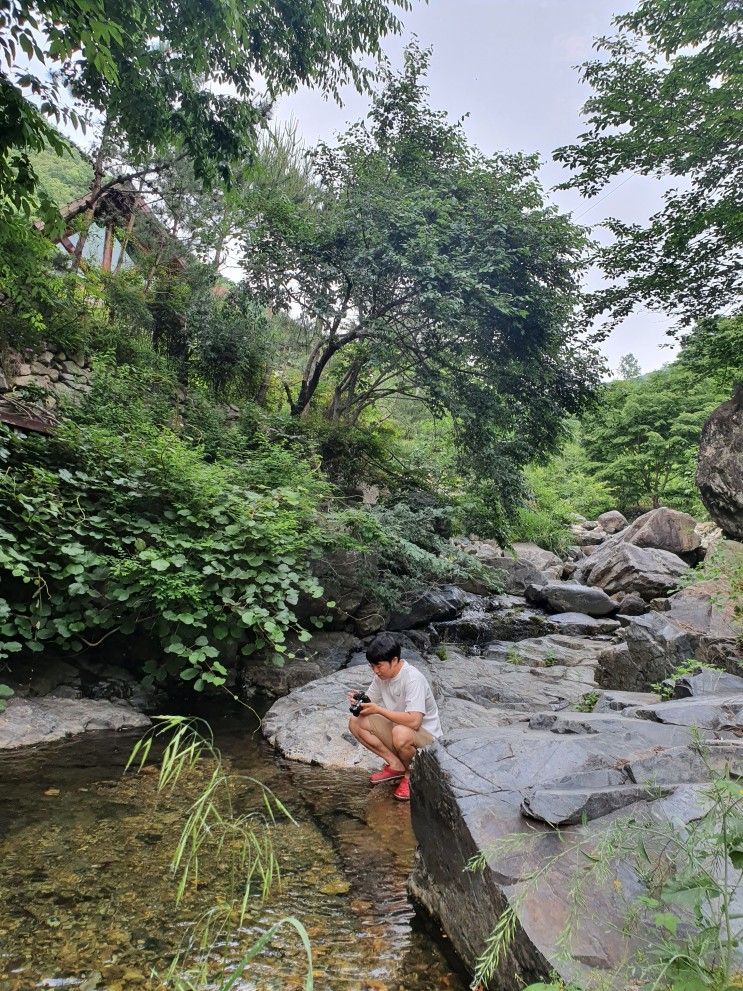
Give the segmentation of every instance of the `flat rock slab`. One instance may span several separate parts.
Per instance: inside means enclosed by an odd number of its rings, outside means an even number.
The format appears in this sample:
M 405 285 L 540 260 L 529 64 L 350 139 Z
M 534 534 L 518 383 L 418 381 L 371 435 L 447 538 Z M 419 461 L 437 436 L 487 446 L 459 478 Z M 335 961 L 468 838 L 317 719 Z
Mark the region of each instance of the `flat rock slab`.
M 609 825 L 627 816 L 688 822 L 702 811 L 706 785 L 698 785 L 690 727 L 657 723 L 620 714 L 553 713 L 508 726 L 453 734 L 445 742 L 420 751 L 413 764 L 411 814 L 420 849 L 409 887 L 413 899 L 437 919 L 471 973 L 503 909 L 510 905 L 519 919 L 515 939 L 490 986 L 501 991 L 515 991 L 556 971 L 564 981 L 592 987 L 592 972 L 597 970 L 607 979 L 623 959 L 628 947 L 621 934 L 628 900 L 646 892 L 630 862 L 617 863 L 613 869 L 616 885 L 588 881 L 584 896 L 586 905 L 572 925 L 571 958 L 567 961 L 561 949 L 561 933 L 576 910 L 570 894 L 590 844 L 599 842 Z M 717 732 L 706 732 L 711 749 L 732 744 Z M 663 781 L 661 753 L 672 752 L 667 765 L 673 781 Z M 464 869 L 478 854 L 486 865 L 480 872 Z M 677 785 L 685 759 L 690 768 L 686 780 Z M 633 767 L 640 781 L 633 781 L 629 772 Z M 559 833 L 547 823 L 561 824 Z
M 4 712 L 0 713 L 0 750 L 14 749 L 57 740 L 91 731 L 118 730 L 150 726 L 149 718 L 125 704 L 117 704 L 100 700 L 47 697 L 34 699 L 10 698 Z
M 618 630 L 621 626 L 620 622 L 605 617 L 599 618 L 578 612 L 561 612 L 548 617 L 547 625 L 551 632 L 574 636 L 591 636 L 612 634 Z
M 445 660 L 431 655 L 425 659 L 409 649 L 404 654 L 428 679 L 439 706 L 442 727 L 446 736 L 461 730 L 503 726 L 541 711 L 552 712 L 577 703 L 583 695 L 595 689 L 594 672 L 606 645 L 584 638 L 549 636 L 513 643 L 501 642 L 491 645 L 483 655 L 468 656 L 452 644 L 445 644 Z M 366 666 L 350 667 L 299 687 L 276 701 L 262 721 L 265 738 L 288 758 L 334 768 L 376 768 L 380 761 L 361 747 L 348 730 L 348 691 L 367 687 L 372 677 Z

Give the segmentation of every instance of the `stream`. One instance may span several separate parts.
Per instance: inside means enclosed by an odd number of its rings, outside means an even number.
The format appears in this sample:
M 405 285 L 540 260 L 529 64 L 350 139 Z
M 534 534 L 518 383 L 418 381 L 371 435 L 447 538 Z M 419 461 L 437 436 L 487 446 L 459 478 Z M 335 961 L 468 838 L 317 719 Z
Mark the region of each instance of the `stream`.
M 78 991 L 141 991 L 163 987 L 162 974 L 188 939 L 195 922 L 224 895 L 227 884 L 219 858 L 204 858 L 197 883 L 177 907 L 169 863 L 191 803 L 208 779 L 210 769 L 199 766 L 170 793 L 158 794 L 156 773 L 122 773 L 138 733 L 91 734 L 71 741 L 0 756 L 0 991 L 30 991 L 37 988 L 69 988 Z M 286 805 L 296 822 L 280 818 L 270 832 L 282 875 L 264 902 L 257 891 L 243 924 L 208 949 L 211 972 L 229 971 L 263 931 L 288 914 L 302 921 L 312 941 L 315 991 L 465 991 L 467 982 L 443 952 L 444 938 L 427 930 L 413 913 L 404 888 L 415 850 L 408 805 L 393 801 L 389 784 L 370 789 L 366 774 L 325 770 L 278 759 L 257 731 L 257 719 L 247 712 L 208 715 L 227 769 L 260 780 Z M 303 991 L 308 964 L 296 932 L 287 927 L 259 954 L 233 986 L 236 991 Z M 262 805 L 259 787 L 242 780 L 236 791 L 236 810 L 248 813 Z M 218 980 L 198 988 L 219 988 Z

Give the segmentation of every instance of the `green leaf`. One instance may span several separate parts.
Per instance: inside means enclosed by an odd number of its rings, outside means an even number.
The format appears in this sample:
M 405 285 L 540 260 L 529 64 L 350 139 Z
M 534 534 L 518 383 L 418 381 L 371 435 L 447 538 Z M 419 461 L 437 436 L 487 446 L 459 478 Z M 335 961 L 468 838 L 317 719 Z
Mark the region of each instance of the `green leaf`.
M 158 572 L 162 572 L 166 570 L 170 567 L 170 562 L 162 558 L 158 558 L 153 560 L 150 562 L 151 568 Z

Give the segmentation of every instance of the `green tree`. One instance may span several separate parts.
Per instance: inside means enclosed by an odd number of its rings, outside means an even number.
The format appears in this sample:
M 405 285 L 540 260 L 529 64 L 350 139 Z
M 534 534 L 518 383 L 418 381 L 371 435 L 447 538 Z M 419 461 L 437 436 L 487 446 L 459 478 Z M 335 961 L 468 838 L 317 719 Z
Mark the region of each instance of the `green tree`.
M 634 354 L 630 353 L 622 356 L 617 372 L 618 379 L 627 380 L 638 378 L 642 374 L 640 365 Z
M 645 225 L 606 221 L 615 240 L 599 254 L 602 266 L 613 284 L 593 297 L 594 312 L 608 311 L 619 320 L 639 305 L 676 311 L 686 324 L 740 303 L 743 284 L 740 251 L 743 227 L 740 191 L 743 181 L 743 57 L 741 7 L 737 0 L 642 0 L 633 12 L 615 18 L 616 36 L 597 39 L 599 57 L 582 65 L 582 77 L 595 91 L 583 109 L 589 126 L 577 143 L 557 149 L 554 156 L 577 173 L 564 186 L 578 188 L 585 196 L 594 196 L 625 171 L 678 179 L 679 183 L 666 193 L 664 207 Z
M 722 387 L 730 389 L 736 382 L 743 381 L 743 316 L 739 315 L 734 317 L 719 317 L 702 320 L 682 339 L 679 360 L 682 366 L 697 375 L 713 378 Z
M 608 483 L 620 508 L 655 507 L 664 504 L 688 511 L 701 511 L 694 483 L 695 462 L 701 429 L 706 418 L 725 395 L 710 379 L 697 379 L 689 374 L 677 363 L 638 379 L 612 383 L 604 388 L 601 405 L 583 418 L 583 434 L 586 451 L 600 478 Z
M 485 156 L 468 143 L 461 124 L 450 124 L 443 113 L 429 109 L 423 78 L 430 54 L 411 46 L 401 75 L 388 70 L 366 121 L 354 125 L 333 148 L 322 144 L 313 155 L 318 189 L 300 204 L 283 197 L 269 200 L 245 237 L 247 282 L 256 295 L 275 308 L 299 310 L 310 345 L 299 385 L 285 384 L 293 415 L 302 416 L 343 356 L 330 405 L 353 421 L 354 406 L 401 394 L 425 403 L 436 415 L 450 414 L 461 458 L 468 470 L 499 480 L 503 490 L 513 483 L 517 467 L 555 444 L 562 433 L 562 414 L 579 408 L 589 388 L 596 357 L 580 345 L 571 321 L 578 295 L 578 273 L 585 245 L 583 232 L 546 203 L 536 178 L 537 158 L 520 155 Z
M 363 55 L 379 55 L 379 38 L 401 28 L 393 8 L 408 9 L 408 0 L 339 0 L 295 0 L 291 3 L 263 0 L 243 5 L 221 0 L 206 5 L 196 0 L 180 0 L 175 5 L 161 0 L 138 5 L 116 0 L 54 0 L 43 4 L 27 0 L 10 0 L 0 6 L 0 143 L 0 209 L 16 208 L 29 213 L 37 207 L 38 179 L 29 155 L 48 146 L 61 155 L 67 145 L 51 124 L 63 120 L 80 127 L 85 112 L 106 117 L 109 134 L 124 135 L 134 156 L 149 161 L 164 149 L 177 148 L 193 162 L 196 174 L 201 180 L 228 179 L 231 165 L 250 155 L 273 100 L 303 84 L 337 97 L 341 86 L 350 82 L 363 89 L 373 74 Z

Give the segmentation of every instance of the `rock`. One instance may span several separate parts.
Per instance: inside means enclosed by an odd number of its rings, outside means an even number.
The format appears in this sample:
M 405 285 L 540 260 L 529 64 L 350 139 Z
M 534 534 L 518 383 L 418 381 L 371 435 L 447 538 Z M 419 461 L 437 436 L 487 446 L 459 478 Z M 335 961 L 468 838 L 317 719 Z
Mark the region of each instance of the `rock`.
M 7 379 L 0 369 L 0 392 L 4 392 L 9 391 L 10 387 Z
M 661 781 L 667 784 L 680 784 L 688 782 L 709 783 L 711 773 L 730 773 L 739 778 L 743 769 L 743 741 L 729 741 L 713 746 L 709 746 L 699 753 L 688 747 L 676 747 L 633 760 L 624 768 L 632 782 L 654 785 Z
M 433 587 L 427 590 L 409 606 L 392 613 L 386 627 L 393 632 L 426 625 L 433 621 L 452 620 L 466 608 L 479 604 L 478 597 L 453 585 L 446 585 L 439 588 Z
M 579 612 L 594 616 L 605 616 L 616 609 L 616 605 L 603 590 L 575 582 L 550 582 L 539 591 L 550 607 L 560 612 Z
M 620 534 L 619 540 L 640 547 L 664 550 L 695 563 L 699 556 L 694 553 L 701 547 L 701 538 L 696 529 L 696 521 L 688 514 L 665 507 L 659 507 L 639 517 Z
M 708 695 L 721 695 L 743 693 L 743 678 L 717 670 L 704 669 L 698 673 L 685 675 L 675 682 L 674 698 L 698 697 Z
M 568 579 L 573 576 L 577 568 L 577 562 L 570 560 L 566 560 L 563 565 L 563 578 Z
M 660 781 L 632 783 L 623 769 L 649 755 L 689 744 L 690 729 L 614 715 L 551 714 L 557 723 L 584 722 L 593 732 L 556 732 L 514 724 L 477 732 L 465 731 L 446 738 L 443 744 L 420 751 L 413 762 L 411 815 L 419 849 L 409 887 L 413 900 L 442 926 L 455 950 L 471 973 L 503 909 L 510 905 L 518 917 L 514 941 L 501 961 L 491 986 L 502 991 L 515 991 L 556 971 L 564 982 L 586 987 L 608 983 L 627 955 L 627 944 L 621 933 L 628 902 L 647 892 L 628 857 L 616 865 L 616 885 L 589 880 L 571 932 L 571 955 L 561 952 L 561 933 L 575 908 L 570 895 L 581 856 L 579 844 L 600 842 L 606 827 L 619 816 L 686 822 L 699 816 L 705 787 Z M 522 807 L 551 821 L 567 822 L 558 833 L 552 828 L 524 817 Z M 484 871 L 464 871 L 465 866 L 478 852 L 486 859 Z M 514 840 L 520 834 L 525 840 L 520 848 Z M 584 810 L 589 816 L 585 826 L 581 821 Z M 615 812 L 627 800 L 631 804 Z
M 618 510 L 613 510 L 604 513 L 599 516 L 597 520 L 598 525 L 608 534 L 614 534 L 622 530 L 628 526 L 628 521 Z
M 657 694 L 645 692 L 634 692 L 610 690 L 601 693 L 593 711 L 595 713 L 620 712 L 643 705 L 650 705 L 661 700 Z
M 576 544 L 581 547 L 601 544 L 605 541 L 608 535 L 605 531 L 594 523 L 592 528 L 588 528 L 588 524 L 575 524 L 571 525 L 570 529 Z
M 640 615 L 648 611 L 648 605 L 640 595 L 634 592 L 629 593 L 617 593 L 611 597 L 617 600 L 620 611 L 623 616 L 629 616 Z
M 546 550 L 531 542 L 516 542 L 511 546 L 517 559 L 527 561 L 535 566 L 540 571 L 551 578 L 558 578 L 562 577 L 563 561 L 558 555 Z
M 0 713 L 0 750 L 14 749 L 52 741 L 95 730 L 117 730 L 150 726 L 149 718 L 125 704 L 115 704 L 105 701 L 87 699 L 45 698 L 33 699 L 9 698 L 5 712 Z
M 678 583 L 678 579 L 688 571 L 689 566 L 676 555 L 667 551 L 643 547 L 613 538 L 613 542 L 606 544 L 578 566 L 575 575 L 577 581 L 602 588 L 609 595 L 616 592 L 637 593 L 646 601 L 658 596 L 668 594 Z
M 604 817 L 621 808 L 659 797 L 658 789 L 639 784 L 620 787 L 573 789 L 535 789 L 526 795 L 522 804 L 522 811 L 527 816 L 555 826 L 575 824 Z M 670 789 L 660 789 L 660 794 L 668 794 Z
M 610 634 L 620 628 L 620 622 L 605 618 L 598 619 L 585 613 L 575 612 L 564 612 L 550 616 L 546 622 L 550 632 L 558 633 L 571 636 L 588 636 Z
M 539 585 L 546 584 L 547 580 L 544 574 L 528 561 L 516 558 L 502 557 L 492 563 L 493 568 L 499 572 L 502 577 L 503 589 L 508 594 L 523 594 L 528 586 L 532 584 Z
M 288 659 L 282 668 L 278 668 L 268 660 L 249 665 L 245 673 L 245 683 L 247 687 L 261 691 L 272 697 L 280 697 L 298 687 L 328 675 L 345 667 L 355 653 L 360 654 L 360 663 L 367 665 L 366 657 L 361 648 L 361 642 L 352 634 L 345 632 L 321 632 L 312 637 L 307 643 L 289 642 L 288 649 L 298 655 L 293 659 Z
M 601 669 L 597 675 L 599 683 L 606 686 L 621 685 L 623 689 L 631 691 L 646 691 L 650 685 L 663 681 L 675 667 L 693 656 L 697 641 L 695 637 L 667 619 L 667 614 L 650 612 L 640 616 L 632 617 L 623 631 L 625 646 L 603 656 Z
M 585 693 L 595 689 L 593 674 L 606 645 L 584 638 L 548 636 L 513 644 L 504 642 L 491 645 L 483 656 L 466 656 L 448 643 L 445 658 L 423 658 L 407 647 L 403 654 L 427 676 L 437 701 L 445 734 L 497 726 L 537 711 L 551 711 L 577 702 Z M 263 721 L 263 733 L 288 758 L 329 767 L 377 767 L 378 761 L 361 748 L 347 730 L 347 692 L 352 688 L 366 687 L 371 679 L 368 670 L 350 667 L 299 687 L 274 703 Z
M 501 640 L 516 641 L 539 636 L 547 632 L 545 626 L 546 618 L 542 613 L 520 606 L 485 613 L 479 610 L 465 610 L 459 618 L 451 621 L 436 624 L 437 633 L 444 640 L 477 645 L 483 645 L 496 639 Z
M 706 552 L 715 546 L 723 537 L 723 533 L 721 528 L 711 521 L 697 523 L 696 530 L 700 538 L 702 549 Z
M 696 727 L 700 729 L 739 733 L 743 730 L 743 694 L 729 696 L 709 696 L 661 702 L 648 706 L 642 706 L 632 711 L 635 717 L 678 726 Z
M 620 684 L 626 689 L 641 690 L 668 677 L 676 666 L 692 658 L 715 665 L 734 673 L 739 670 L 743 658 L 740 645 L 740 626 L 735 614 L 734 605 L 724 582 L 720 579 L 697 583 L 682 590 L 665 601 L 667 607 L 664 612 L 650 612 L 624 620 L 626 624 L 623 634 L 627 651 L 615 653 L 609 669 L 598 673 L 600 684 L 611 685 Z
M 743 540 L 743 382 L 736 387 L 732 398 L 717 408 L 706 421 L 701 435 L 696 477 L 702 499 L 711 516 L 727 536 L 736 540 Z

